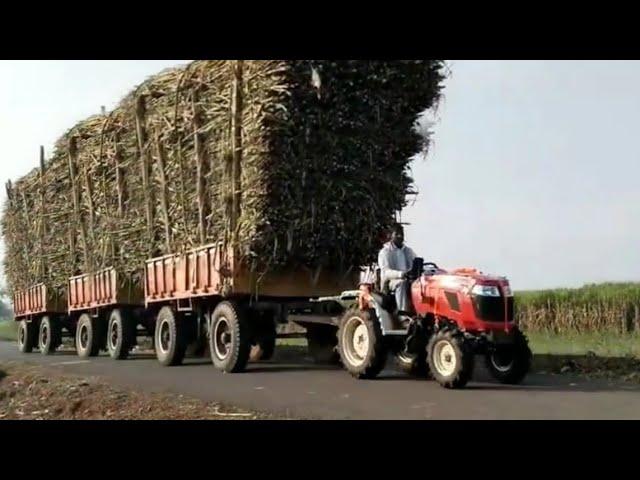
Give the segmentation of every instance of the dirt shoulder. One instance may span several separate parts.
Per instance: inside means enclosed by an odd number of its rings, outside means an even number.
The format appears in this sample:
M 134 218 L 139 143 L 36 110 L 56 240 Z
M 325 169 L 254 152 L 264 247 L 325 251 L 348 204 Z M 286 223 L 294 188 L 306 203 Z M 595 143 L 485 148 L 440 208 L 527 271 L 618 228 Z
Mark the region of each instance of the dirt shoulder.
M 235 420 L 276 419 L 272 414 L 245 411 L 218 403 L 206 402 L 180 395 L 144 393 L 109 385 L 106 381 L 97 377 L 87 377 L 63 373 L 51 368 L 8 362 L 0 362 L 0 419 L 17 419 L 38 420 L 42 419 L 65 420 Z

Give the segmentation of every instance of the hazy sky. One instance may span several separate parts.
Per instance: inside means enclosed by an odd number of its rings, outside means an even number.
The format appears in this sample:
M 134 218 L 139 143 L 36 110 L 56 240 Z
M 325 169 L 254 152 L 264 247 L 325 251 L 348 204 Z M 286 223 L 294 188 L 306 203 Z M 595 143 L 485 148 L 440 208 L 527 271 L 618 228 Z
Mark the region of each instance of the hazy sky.
M 446 267 L 476 266 L 486 271 L 509 276 L 516 289 L 573 286 L 599 281 L 640 280 L 640 188 L 636 187 L 640 177 L 640 62 L 496 61 L 453 61 L 434 131 L 434 144 L 428 159 L 414 163 L 414 177 L 420 192 L 417 202 L 403 213 L 403 220 L 413 224 L 407 228 L 407 240 L 417 253 Z M 77 121 L 99 112 L 102 104 L 109 110 L 138 83 L 164 68 L 186 62 L 174 59 L 169 61 L 0 61 L 0 180 L 16 179 L 38 164 L 38 145 L 44 145 L 48 156 L 56 139 Z M 4 201 L 4 187 L 0 197 Z

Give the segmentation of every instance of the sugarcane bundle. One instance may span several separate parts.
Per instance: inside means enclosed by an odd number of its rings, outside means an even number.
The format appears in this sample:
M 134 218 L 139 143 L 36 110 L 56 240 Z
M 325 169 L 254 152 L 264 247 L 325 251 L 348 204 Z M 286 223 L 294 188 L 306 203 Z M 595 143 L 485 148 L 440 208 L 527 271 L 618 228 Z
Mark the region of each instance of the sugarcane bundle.
M 412 184 L 408 167 L 421 142 L 412 128 L 420 111 L 435 106 L 441 94 L 444 64 L 438 61 L 197 61 L 180 68 L 166 70 L 142 83 L 111 112 L 81 121 L 59 139 L 50 158 L 14 184 L 8 183 L 2 227 L 6 245 L 5 272 L 11 288 L 22 288 L 43 281 L 54 287 L 62 287 L 70 275 L 111 266 L 139 278 L 145 258 L 218 241 L 234 246 L 242 262 L 254 271 L 303 268 L 315 273 L 321 269 L 340 272 L 372 260 L 380 243 L 380 234 L 404 205 Z

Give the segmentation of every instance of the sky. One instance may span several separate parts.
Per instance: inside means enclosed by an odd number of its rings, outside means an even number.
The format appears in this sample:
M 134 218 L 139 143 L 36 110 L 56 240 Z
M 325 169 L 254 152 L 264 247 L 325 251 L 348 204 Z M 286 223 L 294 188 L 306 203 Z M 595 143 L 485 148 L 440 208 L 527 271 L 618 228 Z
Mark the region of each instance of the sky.
M 474 266 L 486 272 L 508 276 L 515 290 L 579 286 L 591 282 L 640 280 L 640 187 L 640 144 L 637 140 L 640 123 L 640 62 L 620 61 L 450 61 L 451 76 L 445 81 L 445 96 L 435 115 L 432 146 L 427 158 L 414 161 L 413 174 L 420 195 L 401 215 L 406 227 L 407 242 L 417 254 L 444 267 Z M 55 141 L 74 123 L 99 112 L 102 105 L 111 110 L 121 98 L 143 80 L 165 68 L 187 63 L 183 60 L 141 61 L 0 61 L 0 181 L 15 180 L 37 166 L 40 144 L 49 155 Z M 4 203 L 4 188 L 0 189 L 0 200 Z

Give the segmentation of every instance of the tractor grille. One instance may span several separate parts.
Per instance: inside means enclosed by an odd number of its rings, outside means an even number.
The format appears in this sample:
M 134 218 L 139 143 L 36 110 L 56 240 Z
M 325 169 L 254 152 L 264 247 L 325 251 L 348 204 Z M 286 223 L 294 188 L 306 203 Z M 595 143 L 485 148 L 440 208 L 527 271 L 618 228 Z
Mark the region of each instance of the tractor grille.
M 474 295 L 472 298 L 475 313 L 478 318 L 487 322 L 498 322 L 505 323 L 505 318 L 504 297 L 493 297 Z M 513 322 L 514 316 L 514 297 L 507 297 L 507 322 Z

